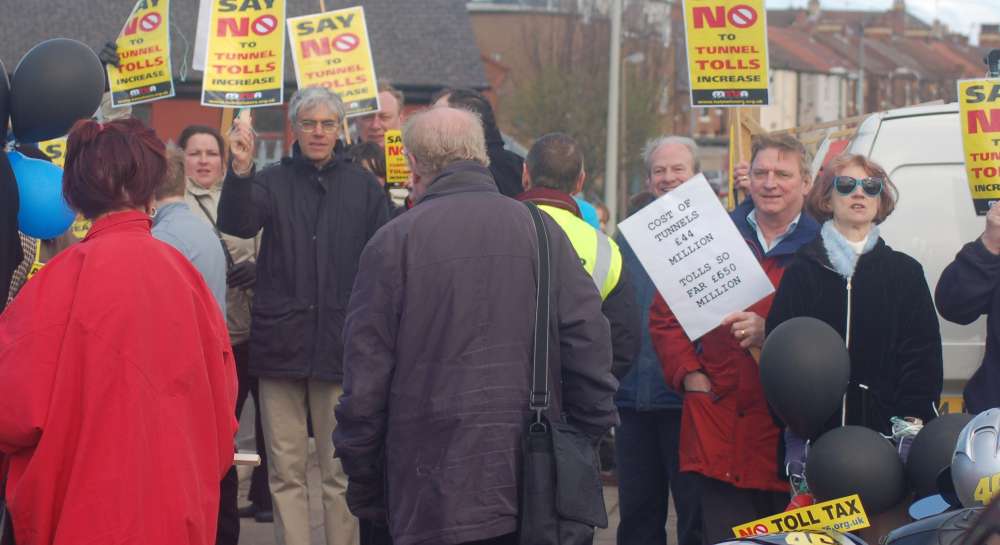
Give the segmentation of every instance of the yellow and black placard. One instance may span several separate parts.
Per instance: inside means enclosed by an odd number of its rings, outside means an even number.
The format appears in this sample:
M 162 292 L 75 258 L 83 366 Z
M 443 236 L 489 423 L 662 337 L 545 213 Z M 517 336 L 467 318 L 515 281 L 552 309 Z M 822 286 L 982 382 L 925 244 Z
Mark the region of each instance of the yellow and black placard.
M 220 107 L 257 107 L 281 104 L 283 100 L 285 0 L 211 0 L 211 13 L 202 89 L 201 105 Z
M 55 164 L 61 168 L 64 168 L 67 140 L 67 136 L 57 138 L 40 142 L 38 144 L 39 149 Z
M 769 84 L 766 16 L 764 0 L 684 0 L 684 18 L 692 106 L 766 106 L 769 102 Z
M 1000 79 L 972 79 L 958 81 L 958 97 L 960 112 L 963 146 L 968 184 L 972 195 L 974 209 L 977 215 L 986 215 L 991 205 L 1000 199 Z
M 795 509 L 753 521 L 733 528 L 733 532 L 736 537 L 744 537 L 756 535 L 789 532 L 810 529 L 825 529 L 846 532 L 866 528 L 870 526 L 868 517 L 864 510 L 859 496 L 856 494 L 845 497 Z M 814 545 L 804 543 L 800 545 Z
M 169 14 L 169 0 L 138 0 L 125 23 L 116 41 L 120 67 L 108 66 L 108 78 L 113 107 L 137 104 L 175 96 L 170 57 Z
M 338 94 L 345 104 L 348 117 L 370 113 L 378 110 L 378 92 L 371 47 L 362 6 L 349 8 L 288 19 L 288 31 L 292 46 L 296 77 L 299 88 L 320 85 L 328 88 Z
M 410 171 L 408 162 L 405 156 L 401 130 L 386 130 L 384 138 L 384 144 L 386 167 L 386 183 L 393 187 L 404 187 L 410 177 Z

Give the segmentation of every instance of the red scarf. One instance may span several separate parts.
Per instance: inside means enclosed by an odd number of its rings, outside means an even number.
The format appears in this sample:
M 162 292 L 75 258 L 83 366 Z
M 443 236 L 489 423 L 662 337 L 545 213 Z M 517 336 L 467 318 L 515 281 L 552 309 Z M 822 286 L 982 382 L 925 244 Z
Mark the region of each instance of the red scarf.
M 542 187 L 535 187 L 531 189 L 521 193 L 515 197 L 516 200 L 524 202 L 532 202 L 538 205 L 546 205 L 566 210 L 571 212 L 576 216 L 582 218 L 581 212 L 574 198 L 568 194 L 554 189 Z

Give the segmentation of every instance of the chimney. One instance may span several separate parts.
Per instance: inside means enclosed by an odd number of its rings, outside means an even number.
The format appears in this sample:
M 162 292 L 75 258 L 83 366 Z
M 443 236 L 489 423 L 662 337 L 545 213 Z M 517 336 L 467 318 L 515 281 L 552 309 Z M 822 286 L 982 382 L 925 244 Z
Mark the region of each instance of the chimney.
M 987 47 L 993 48 L 1000 47 L 1000 24 L 982 24 L 980 27 L 979 42 L 980 47 L 986 48 Z
M 906 9 L 905 0 L 893 0 L 892 12 L 893 11 L 905 12 Z
M 947 27 L 939 19 L 935 18 L 932 23 L 931 33 L 931 37 L 935 39 L 943 39 L 947 32 Z

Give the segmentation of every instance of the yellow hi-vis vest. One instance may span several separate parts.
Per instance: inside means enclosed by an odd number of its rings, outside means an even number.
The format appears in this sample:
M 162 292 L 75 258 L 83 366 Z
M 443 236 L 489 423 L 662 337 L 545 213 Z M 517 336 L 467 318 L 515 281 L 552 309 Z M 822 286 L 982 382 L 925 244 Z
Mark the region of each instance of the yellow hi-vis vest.
M 622 268 L 622 258 L 619 248 L 616 243 L 603 233 L 567 210 L 546 205 L 539 205 L 539 208 L 551 216 L 567 235 L 587 273 L 591 274 L 603 301 L 617 285 L 621 276 Z

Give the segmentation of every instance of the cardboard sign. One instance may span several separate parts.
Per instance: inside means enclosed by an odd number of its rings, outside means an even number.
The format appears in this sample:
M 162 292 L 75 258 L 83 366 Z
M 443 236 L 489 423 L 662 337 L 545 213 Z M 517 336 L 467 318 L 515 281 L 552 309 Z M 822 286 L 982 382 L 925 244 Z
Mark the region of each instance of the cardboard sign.
M 119 67 L 107 66 L 109 87 L 111 92 L 112 107 L 138 104 L 171 97 L 175 94 L 170 57 L 169 14 L 169 0 L 138 0 L 130 14 L 116 40 L 118 56 L 120 60 Z
M 379 109 L 377 84 L 363 7 L 358 6 L 350 8 L 288 19 L 288 31 L 293 50 L 293 59 L 298 87 L 323 86 L 338 94 L 344 103 L 349 117 L 375 112 Z
M 284 52 L 285 0 L 212 0 L 201 102 L 204 106 L 227 107 L 259 107 L 281 104 L 283 100 Z
M 386 165 L 386 183 L 393 187 L 404 187 L 410 177 L 410 171 L 408 162 L 405 156 L 401 130 L 385 130 L 384 144 Z
M 781 513 L 743 524 L 732 529 L 735 537 L 744 537 L 765 534 L 792 532 L 808 529 L 823 529 L 847 532 L 869 527 L 870 523 L 858 495 L 853 495 L 808 506 Z M 827 544 L 817 544 L 811 540 L 787 541 L 793 534 L 786 537 L 787 545 L 829 545 Z
M 48 156 L 52 163 L 62 168 L 64 167 L 67 141 L 67 136 L 39 142 L 38 145 L 39 149 Z
M 619 227 L 689 338 L 695 340 L 718 326 L 727 314 L 745 309 L 773 292 L 774 287 L 710 187 L 704 175 L 699 174 L 621 222 Z
M 1000 199 L 1000 79 L 974 79 L 958 81 L 958 99 L 960 107 L 961 128 L 967 176 L 976 215 L 986 215 L 991 205 Z
M 763 0 L 684 0 L 685 32 L 692 106 L 765 106 L 769 104 L 769 85 L 766 13 Z

